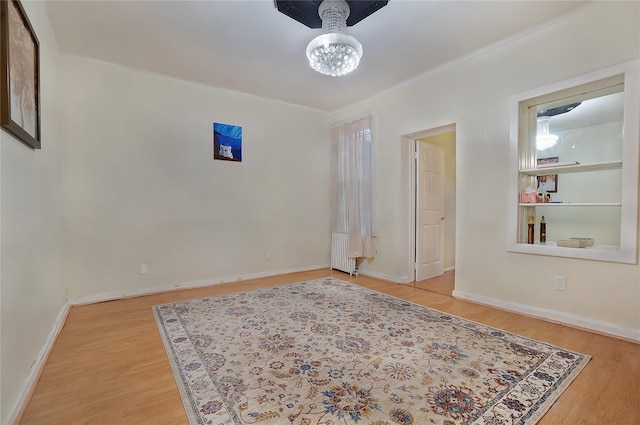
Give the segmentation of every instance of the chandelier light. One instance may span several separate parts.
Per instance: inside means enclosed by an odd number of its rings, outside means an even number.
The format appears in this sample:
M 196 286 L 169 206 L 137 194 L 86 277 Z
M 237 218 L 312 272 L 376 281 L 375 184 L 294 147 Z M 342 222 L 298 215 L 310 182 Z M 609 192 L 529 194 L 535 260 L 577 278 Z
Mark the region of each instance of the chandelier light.
M 354 37 L 346 34 L 346 21 L 350 11 L 349 5 L 343 0 L 323 0 L 318 9 L 318 13 L 322 21 L 323 34 L 313 39 L 307 46 L 306 53 L 312 68 L 322 74 L 333 76 L 342 76 L 354 70 L 359 64 L 363 52 L 361 43 Z
M 541 116 L 537 118 L 537 122 L 536 145 L 537 150 L 544 150 L 549 148 L 555 145 L 558 140 L 558 136 L 550 133 L 549 124 L 551 117 L 547 116 Z

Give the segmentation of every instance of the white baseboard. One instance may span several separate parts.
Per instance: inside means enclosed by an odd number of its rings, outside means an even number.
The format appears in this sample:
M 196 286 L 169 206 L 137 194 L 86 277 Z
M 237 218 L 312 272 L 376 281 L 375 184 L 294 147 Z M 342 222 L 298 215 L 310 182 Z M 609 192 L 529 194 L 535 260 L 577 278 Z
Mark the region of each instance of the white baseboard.
M 540 308 L 473 294 L 457 290 L 453 290 L 452 296 L 456 298 L 473 302 L 541 319 L 547 321 L 566 325 L 605 335 L 619 338 L 637 343 L 640 343 L 640 330 L 630 328 L 558 311 Z
M 249 274 L 212 280 L 197 281 L 151 288 L 104 293 L 83 297 L 69 299 L 59 312 L 51 329 L 23 385 L 18 398 L 10 413 L 7 424 L 12 425 L 18 422 L 35 388 L 41 373 L 56 339 L 63 327 L 71 306 L 110 301 L 119 299 L 177 290 L 182 289 L 194 288 L 271 276 L 329 268 L 329 264 L 320 265 Z
M 214 279 L 160 286 L 156 287 L 96 294 L 84 297 L 72 298 L 68 300 L 68 305 L 79 305 L 110 301 L 126 298 L 149 295 L 159 293 L 173 291 L 180 289 L 186 289 L 204 287 L 219 284 L 280 275 L 285 274 L 329 268 L 329 264 L 318 265 L 298 268 L 275 270 L 264 272 Z
M 18 394 L 19 396 L 11 410 L 9 415 L 7 424 L 15 424 L 20 420 L 28 402 L 34 390 L 54 344 L 59 334 L 63 327 L 70 309 L 70 304 L 65 304 L 60 310 L 57 315 L 53 325 L 50 330 L 41 349 L 36 358 L 23 385 L 21 390 Z
M 368 270 L 359 269 L 359 274 L 380 279 L 397 283 L 405 283 L 410 282 L 410 277 L 400 277 L 389 275 L 384 274 Z
M 366 275 L 368 276 L 382 279 L 397 283 L 404 284 L 411 283 L 415 281 L 412 275 L 398 277 L 375 272 L 366 270 L 360 270 L 360 274 Z M 455 266 L 444 268 L 444 272 L 452 271 L 455 270 Z
M 63 327 L 71 306 L 101 302 L 183 289 L 194 288 L 284 274 L 329 268 L 329 263 L 321 265 L 264 272 L 211 280 L 197 281 L 151 288 L 99 294 L 71 299 L 61 308 L 33 365 L 8 418 L 8 425 L 15 424 L 20 418 L 28 401 L 36 387 L 37 382 L 57 337 Z M 544 309 L 505 301 L 497 299 L 454 290 L 452 295 L 457 298 L 526 315 L 583 329 L 640 343 L 640 331 L 612 324 L 557 311 Z M 397 277 L 367 270 L 360 270 L 361 274 L 397 283 L 407 283 L 411 281 L 411 277 Z

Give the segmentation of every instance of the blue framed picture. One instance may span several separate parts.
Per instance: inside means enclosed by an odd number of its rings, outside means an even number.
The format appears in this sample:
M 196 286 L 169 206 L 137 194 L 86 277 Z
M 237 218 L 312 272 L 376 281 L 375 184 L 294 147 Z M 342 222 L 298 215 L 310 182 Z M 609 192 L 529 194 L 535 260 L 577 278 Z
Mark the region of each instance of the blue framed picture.
M 214 133 L 213 144 L 214 159 L 229 161 L 242 162 L 242 127 L 233 125 L 217 123 L 213 122 L 213 129 Z

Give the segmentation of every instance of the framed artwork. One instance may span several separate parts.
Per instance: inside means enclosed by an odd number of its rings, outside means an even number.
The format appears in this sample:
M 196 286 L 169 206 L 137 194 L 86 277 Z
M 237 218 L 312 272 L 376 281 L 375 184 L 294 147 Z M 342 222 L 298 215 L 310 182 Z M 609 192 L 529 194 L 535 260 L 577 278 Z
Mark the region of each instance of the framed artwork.
M 39 41 L 19 0 L 2 0 L 0 4 L 0 18 L 1 22 L 0 41 L 0 72 L 1 76 L 0 89 L 1 105 L 0 126 L 27 145 L 34 149 L 41 149 L 39 66 Z
M 558 174 L 552 174 L 548 175 L 542 175 L 537 177 L 537 190 L 540 192 L 544 192 L 553 193 L 557 192 L 558 178 Z M 547 158 L 537 158 L 537 166 L 539 167 L 550 166 L 550 164 L 559 163 L 559 157 L 551 157 Z
M 213 154 L 214 159 L 239 162 L 242 162 L 242 127 L 233 125 L 217 123 L 213 122 L 213 131 L 214 135 L 213 140 Z

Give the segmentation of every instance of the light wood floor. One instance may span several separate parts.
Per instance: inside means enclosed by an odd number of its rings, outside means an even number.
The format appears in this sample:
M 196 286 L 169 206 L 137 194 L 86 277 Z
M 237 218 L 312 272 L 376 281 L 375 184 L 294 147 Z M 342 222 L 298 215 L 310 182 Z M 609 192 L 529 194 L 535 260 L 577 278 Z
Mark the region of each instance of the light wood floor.
M 438 293 L 444 295 L 452 296 L 452 293 L 454 289 L 455 279 L 455 270 L 445 272 L 443 275 L 437 277 L 415 282 L 408 284 L 418 289 L 425 290 Z
M 319 270 L 187 290 L 183 290 L 71 308 L 66 323 L 55 344 L 32 397 L 24 412 L 20 425 L 43 424 L 90 424 L 121 425 L 161 424 L 184 425 L 188 423 L 151 309 L 154 305 L 188 299 L 261 288 L 331 275 L 369 288 L 482 323 L 593 356 L 592 360 L 538 424 L 543 425 L 557 424 L 630 425 L 640 424 L 640 345 L 458 300 L 451 297 L 409 285 L 400 285 L 362 276 L 353 279 L 344 273 Z

